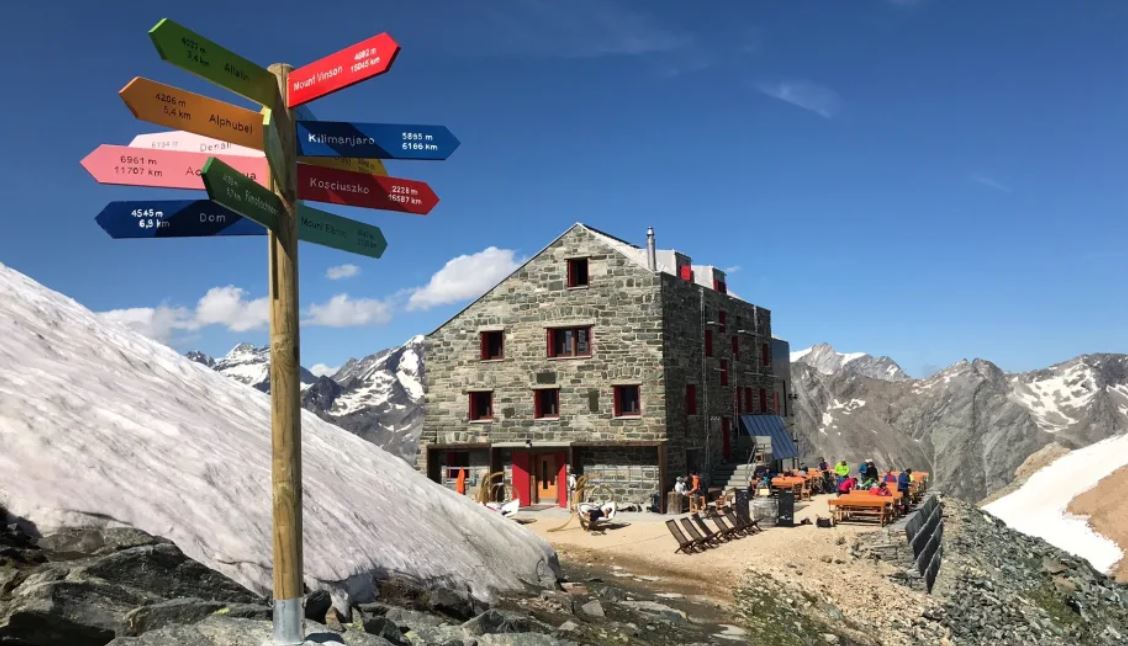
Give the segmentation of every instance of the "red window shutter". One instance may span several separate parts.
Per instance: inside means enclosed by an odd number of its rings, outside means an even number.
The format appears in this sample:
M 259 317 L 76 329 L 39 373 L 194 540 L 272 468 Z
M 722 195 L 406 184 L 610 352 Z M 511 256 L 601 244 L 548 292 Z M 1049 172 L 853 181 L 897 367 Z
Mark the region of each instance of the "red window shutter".
M 705 330 L 705 352 L 706 356 L 713 356 L 713 345 L 712 330 Z
M 483 332 L 479 332 L 480 340 L 480 359 L 484 360 L 488 358 L 487 341 L 487 335 Z
M 718 314 L 718 321 L 720 330 L 723 334 L 726 330 L 727 314 L 725 311 L 720 311 Z
M 693 415 L 697 414 L 697 396 L 695 384 L 688 384 L 686 387 L 686 413 L 689 415 Z
M 613 415 L 617 417 L 621 415 L 621 393 L 619 387 L 613 387 Z
M 566 283 L 568 287 L 575 287 L 575 279 L 574 262 L 571 260 L 566 260 L 567 274 L 567 283 Z
M 759 391 L 759 396 L 760 412 L 767 412 L 767 394 L 765 389 L 761 388 Z
M 540 418 L 542 415 L 542 406 L 541 395 L 539 390 L 533 390 L 534 402 L 534 418 Z
M 468 419 L 474 420 L 474 401 L 475 393 L 468 393 Z
M 720 382 L 722 386 L 728 385 L 728 360 L 720 360 Z
M 554 354 L 553 333 L 553 329 L 547 327 L 546 332 L 546 356 L 550 358 L 555 356 Z
M 739 337 L 734 335 L 731 340 L 733 357 L 738 359 L 740 350 L 739 347 Z
M 773 391 L 773 409 L 774 413 L 778 415 L 780 412 L 779 399 L 779 395 L 778 391 Z

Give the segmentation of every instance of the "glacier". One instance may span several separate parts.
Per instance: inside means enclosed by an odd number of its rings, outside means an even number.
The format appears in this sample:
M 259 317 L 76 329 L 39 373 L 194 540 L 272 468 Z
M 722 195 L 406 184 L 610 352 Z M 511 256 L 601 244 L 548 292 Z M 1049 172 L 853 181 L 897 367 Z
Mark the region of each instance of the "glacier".
M 270 591 L 272 554 L 270 503 L 270 398 L 119 324 L 105 321 L 76 302 L 0 263 L 0 419 L 0 503 L 44 533 L 65 525 L 124 524 L 170 539 L 189 556 L 261 593 Z M 489 601 L 499 592 L 554 584 L 560 568 L 554 550 L 545 542 L 519 526 L 424 478 L 400 458 L 303 410 L 303 506 L 306 585 L 360 601 L 375 595 L 374 577 L 399 576 L 426 584 L 441 585 Z

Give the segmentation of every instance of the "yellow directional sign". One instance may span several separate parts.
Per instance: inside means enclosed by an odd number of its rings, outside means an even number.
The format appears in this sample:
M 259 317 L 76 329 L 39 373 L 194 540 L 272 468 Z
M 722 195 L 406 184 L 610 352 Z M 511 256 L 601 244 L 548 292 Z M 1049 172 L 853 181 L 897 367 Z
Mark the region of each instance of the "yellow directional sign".
M 299 162 L 306 164 L 335 169 L 383 176 L 387 176 L 387 172 L 381 160 L 377 159 L 333 157 L 298 157 Z
M 137 119 L 260 150 L 264 148 L 261 115 L 257 112 L 140 77 L 135 77 L 118 93 Z

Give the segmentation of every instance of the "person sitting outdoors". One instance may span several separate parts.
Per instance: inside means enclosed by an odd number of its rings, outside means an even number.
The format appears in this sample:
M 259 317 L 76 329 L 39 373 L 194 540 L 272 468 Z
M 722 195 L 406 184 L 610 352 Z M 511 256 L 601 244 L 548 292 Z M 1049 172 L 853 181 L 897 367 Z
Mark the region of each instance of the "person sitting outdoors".
M 873 460 L 867 460 L 867 464 L 865 474 L 865 479 L 872 480 L 876 483 L 880 479 L 880 475 L 878 470 Z
M 857 471 L 857 478 L 860 480 L 864 479 L 865 477 L 870 460 L 868 458 L 859 464 Z
M 897 482 L 897 477 L 890 468 L 886 473 L 884 477 L 884 482 L 894 484 Z
M 688 493 L 690 500 L 690 511 L 703 511 L 706 506 L 706 496 L 701 477 L 698 472 L 694 471 L 690 477 L 690 489 Z
M 835 465 L 834 472 L 836 476 L 836 486 L 842 483 L 849 475 L 849 468 L 846 460 L 841 460 Z
M 874 495 L 881 496 L 892 496 L 892 492 L 890 491 L 886 482 L 880 482 L 869 490 L 869 493 Z
M 855 487 L 857 483 L 856 479 L 852 476 L 847 476 L 837 485 L 837 492 L 839 496 L 850 493 Z
M 820 457 L 818 464 L 818 470 L 825 473 L 825 472 L 829 471 L 829 466 L 824 457 Z

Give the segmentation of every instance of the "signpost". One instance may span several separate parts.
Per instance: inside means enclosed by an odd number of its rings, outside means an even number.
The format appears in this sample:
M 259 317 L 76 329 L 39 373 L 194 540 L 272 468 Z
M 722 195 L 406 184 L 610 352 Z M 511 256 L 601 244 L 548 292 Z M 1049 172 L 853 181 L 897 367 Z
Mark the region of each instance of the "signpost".
M 149 35 L 161 59 L 254 101 L 269 107 L 278 103 L 278 88 L 274 76 L 265 69 L 182 26 L 166 18 L 161 20 L 149 31 Z
M 147 201 L 112 201 L 96 216 L 96 221 L 113 239 L 142 238 L 266 235 L 266 231 L 262 226 L 231 211 L 209 200 L 151 200 Z
M 288 77 L 287 107 L 293 108 L 387 71 L 399 51 L 399 45 L 386 33 L 381 33 L 330 55 L 294 70 Z
M 263 150 L 237 145 L 218 139 L 180 130 L 169 132 L 153 133 L 136 135 L 129 143 L 129 147 L 138 148 L 149 148 L 174 151 L 256 157 L 263 157 Z
M 357 173 L 302 164 L 297 164 L 297 195 L 300 199 L 387 210 L 423 215 L 429 213 L 440 200 L 426 183 L 419 181 Z
M 388 244 L 379 228 L 318 210 L 299 202 L 297 212 L 299 223 L 299 236 L 301 240 L 313 242 L 345 251 L 376 258 L 380 258 Z
M 348 157 L 386 159 L 443 160 L 448 158 L 460 143 L 445 126 L 392 124 L 356 123 L 298 120 L 297 125 L 298 154 L 310 157 Z
M 268 246 L 270 321 L 274 645 L 295 645 L 304 643 L 302 623 L 303 566 L 297 243 L 299 239 L 379 259 L 388 245 L 380 229 L 305 206 L 299 198 L 422 214 L 428 213 L 439 200 L 424 182 L 388 177 L 380 159 L 446 159 L 459 143 L 441 126 L 400 126 L 384 124 L 320 124 L 303 104 L 388 70 L 400 48 L 388 34 L 380 34 L 296 70 L 285 64 L 262 67 L 165 18 L 148 32 L 161 58 L 264 106 L 260 113 L 138 77 L 121 89 L 121 97 L 137 118 L 178 129 L 174 132 L 138 135 L 129 147 L 102 145 L 81 161 L 98 182 L 167 188 L 206 189 L 209 199 L 110 202 L 95 219 L 113 238 L 267 235 Z M 296 120 L 302 120 L 308 143 L 323 146 L 299 158 Z M 344 126 L 360 133 L 364 140 L 324 143 Z
M 241 146 L 262 149 L 261 117 L 257 112 L 136 76 L 118 93 L 136 118 L 152 123 L 230 142 Z
M 200 174 L 209 157 L 208 154 L 154 149 L 145 149 L 103 144 L 82 159 L 81 164 L 99 183 L 181 189 L 204 189 Z M 264 158 L 231 156 L 223 158 L 233 169 L 255 181 L 265 184 L 269 181 L 267 164 Z

